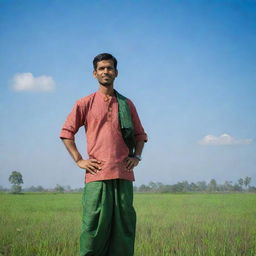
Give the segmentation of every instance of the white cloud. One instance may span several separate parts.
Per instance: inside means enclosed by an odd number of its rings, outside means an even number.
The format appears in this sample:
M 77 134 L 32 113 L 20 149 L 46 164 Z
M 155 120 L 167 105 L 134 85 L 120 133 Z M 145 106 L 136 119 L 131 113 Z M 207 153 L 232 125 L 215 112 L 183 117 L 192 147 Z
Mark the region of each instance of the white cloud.
M 199 141 L 199 144 L 206 145 L 233 145 L 244 144 L 248 144 L 252 143 L 252 139 L 238 139 L 233 137 L 228 134 L 223 134 L 219 136 L 209 135 L 207 135 Z
M 11 87 L 16 91 L 38 91 L 47 92 L 52 91 L 55 87 L 55 82 L 51 76 L 41 75 L 43 76 L 34 77 L 32 73 L 17 73 L 13 78 Z

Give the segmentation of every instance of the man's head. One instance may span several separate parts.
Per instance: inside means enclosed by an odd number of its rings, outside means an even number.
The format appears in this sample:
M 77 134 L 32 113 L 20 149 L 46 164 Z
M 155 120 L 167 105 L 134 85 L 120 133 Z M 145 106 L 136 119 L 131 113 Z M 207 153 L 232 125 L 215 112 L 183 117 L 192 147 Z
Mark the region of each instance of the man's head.
M 94 70 L 93 73 L 94 77 L 98 80 L 100 84 L 104 86 L 108 86 L 113 85 L 113 83 L 118 74 L 117 65 L 117 61 L 115 57 L 110 54 L 106 53 L 103 53 L 96 56 L 93 61 Z
M 104 60 L 112 60 L 114 65 L 115 70 L 117 70 L 117 62 L 116 58 L 112 55 L 108 53 L 102 53 L 98 55 L 94 58 L 93 63 L 94 70 L 98 69 L 97 68 L 97 63 Z

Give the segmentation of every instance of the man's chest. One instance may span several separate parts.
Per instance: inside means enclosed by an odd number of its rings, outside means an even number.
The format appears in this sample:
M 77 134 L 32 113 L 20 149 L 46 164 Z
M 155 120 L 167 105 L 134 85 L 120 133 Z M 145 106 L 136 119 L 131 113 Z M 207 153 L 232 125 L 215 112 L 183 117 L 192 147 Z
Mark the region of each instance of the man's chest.
M 88 128 L 92 127 L 98 129 L 106 125 L 110 125 L 114 128 L 118 129 L 119 127 L 118 112 L 118 102 L 113 100 L 107 101 L 99 100 L 92 103 L 87 114 L 86 121 L 87 126 Z

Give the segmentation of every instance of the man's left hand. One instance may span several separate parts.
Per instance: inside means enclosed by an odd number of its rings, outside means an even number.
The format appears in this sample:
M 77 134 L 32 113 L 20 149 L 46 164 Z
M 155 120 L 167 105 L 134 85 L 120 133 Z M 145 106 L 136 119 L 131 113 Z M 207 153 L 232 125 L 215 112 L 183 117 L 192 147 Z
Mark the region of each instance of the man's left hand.
M 133 157 L 127 157 L 125 160 L 126 167 L 128 171 L 132 171 L 132 169 L 138 165 L 139 161 L 137 158 Z

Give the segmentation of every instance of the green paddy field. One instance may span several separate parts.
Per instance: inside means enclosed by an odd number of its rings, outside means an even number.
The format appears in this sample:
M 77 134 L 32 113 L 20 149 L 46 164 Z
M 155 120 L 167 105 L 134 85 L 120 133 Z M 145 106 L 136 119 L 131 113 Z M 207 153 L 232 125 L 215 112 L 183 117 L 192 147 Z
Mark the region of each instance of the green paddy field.
M 165 256 L 169 255 L 192 256 L 196 255 L 209 256 L 222 256 L 226 255 L 235 256 L 241 255 L 256 256 L 256 194 L 242 193 L 244 194 L 134 194 L 134 204 L 137 214 L 137 228 L 135 250 L 135 256 Z M 21 195 L 2 194 L 0 196 L 0 255 L 11 256 L 73 256 L 78 255 L 80 227 L 81 223 L 81 194 L 65 194 L 29 193 Z

